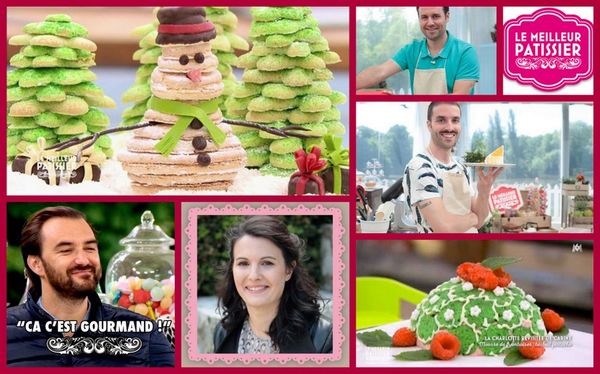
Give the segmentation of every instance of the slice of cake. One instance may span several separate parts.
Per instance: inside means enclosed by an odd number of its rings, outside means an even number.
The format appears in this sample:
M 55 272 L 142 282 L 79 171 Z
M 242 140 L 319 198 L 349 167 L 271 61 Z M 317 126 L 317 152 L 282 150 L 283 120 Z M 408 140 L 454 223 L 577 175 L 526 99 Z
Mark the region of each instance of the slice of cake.
M 546 337 L 546 329 L 539 308 L 535 303 L 535 299 L 513 283 L 510 276 L 499 267 L 493 270 L 489 267 L 484 266 L 485 263 L 464 263 L 457 268 L 457 277 L 443 283 L 430 292 L 417 307 L 411 317 L 411 329 L 415 331 L 419 344 L 428 348 L 436 334 L 441 331 L 448 331 L 460 340 L 460 355 L 480 354 L 490 356 L 502 354 L 510 347 L 517 345 L 527 337 Z
M 504 146 L 502 145 L 496 149 L 486 157 L 484 163 L 489 164 L 496 164 L 496 165 L 505 163 L 504 162 Z

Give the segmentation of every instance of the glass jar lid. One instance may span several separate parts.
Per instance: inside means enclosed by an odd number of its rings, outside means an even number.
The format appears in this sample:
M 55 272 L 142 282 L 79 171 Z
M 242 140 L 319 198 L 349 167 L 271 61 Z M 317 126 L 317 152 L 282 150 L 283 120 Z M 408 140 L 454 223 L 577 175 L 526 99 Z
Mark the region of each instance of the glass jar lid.
M 141 215 L 141 224 L 137 226 L 124 238 L 119 241 L 119 244 L 123 246 L 131 245 L 158 246 L 170 246 L 174 244 L 174 239 L 165 234 L 159 226 L 154 224 L 154 215 L 148 210 Z

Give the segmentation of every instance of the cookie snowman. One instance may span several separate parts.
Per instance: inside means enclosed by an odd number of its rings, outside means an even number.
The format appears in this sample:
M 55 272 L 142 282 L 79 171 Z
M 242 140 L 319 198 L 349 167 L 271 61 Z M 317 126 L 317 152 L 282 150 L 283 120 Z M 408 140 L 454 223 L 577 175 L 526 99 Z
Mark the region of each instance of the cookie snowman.
M 222 123 L 223 115 L 219 109 L 220 97 L 223 91 L 222 77 L 217 69 L 219 61 L 211 51 L 210 41 L 216 37 L 215 26 L 207 20 L 203 7 L 162 7 L 157 14 L 159 22 L 156 44 L 161 47 L 161 55 L 151 76 L 152 95 L 143 119 L 158 125 L 137 129 L 127 143 L 127 150 L 120 153 L 118 157 L 131 180 L 133 190 L 138 193 L 153 193 L 163 190 L 179 189 L 186 190 L 224 190 L 228 188 L 237 174 L 246 164 L 246 153 L 237 137 L 232 133 L 229 125 Z

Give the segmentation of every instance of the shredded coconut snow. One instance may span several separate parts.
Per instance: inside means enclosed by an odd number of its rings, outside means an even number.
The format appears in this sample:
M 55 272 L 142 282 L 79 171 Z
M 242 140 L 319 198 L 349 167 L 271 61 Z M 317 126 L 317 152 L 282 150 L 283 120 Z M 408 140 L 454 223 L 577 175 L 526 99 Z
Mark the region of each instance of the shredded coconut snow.
M 128 176 L 117 160 L 107 160 L 102 166 L 100 182 L 85 182 L 78 184 L 65 184 L 58 186 L 50 186 L 37 177 L 11 171 L 11 166 L 7 166 L 7 195 L 129 195 L 133 194 Z M 156 195 L 225 195 L 229 194 L 238 195 L 287 195 L 289 178 L 270 176 L 262 176 L 258 170 L 245 168 L 240 171 L 227 191 L 162 190 Z

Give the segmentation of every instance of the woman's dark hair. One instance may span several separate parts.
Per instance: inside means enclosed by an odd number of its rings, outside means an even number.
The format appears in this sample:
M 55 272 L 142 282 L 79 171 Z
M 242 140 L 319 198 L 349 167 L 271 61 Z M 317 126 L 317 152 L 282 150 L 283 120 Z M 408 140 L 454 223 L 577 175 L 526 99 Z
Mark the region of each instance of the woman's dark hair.
M 296 235 L 289 232 L 285 224 L 279 219 L 272 216 L 254 216 L 243 221 L 238 225 L 230 230 L 228 234 L 229 261 L 219 288 L 219 305 L 224 308 L 223 327 L 228 331 L 232 331 L 241 325 L 248 315 L 244 302 L 236 289 L 233 274 L 233 268 L 234 258 L 233 249 L 237 240 L 246 235 L 267 239 L 277 246 L 282 252 L 286 267 L 293 268 L 292 276 L 285 284 L 277 315 L 271 324 L 268 332 L 272 341 L 279 347 L 288 342 L 294 341 L 298 336 L 307 332 L 310 325 L 320 317 L 320 310 L 318 302 L 321 298 L 318 292 L 316 283 L 302 265 L 304 246 L 303 241 Z

